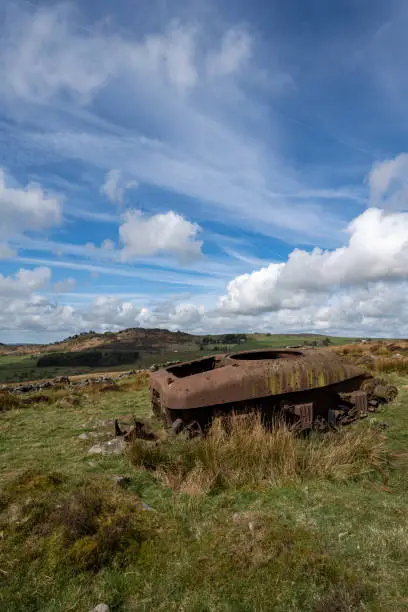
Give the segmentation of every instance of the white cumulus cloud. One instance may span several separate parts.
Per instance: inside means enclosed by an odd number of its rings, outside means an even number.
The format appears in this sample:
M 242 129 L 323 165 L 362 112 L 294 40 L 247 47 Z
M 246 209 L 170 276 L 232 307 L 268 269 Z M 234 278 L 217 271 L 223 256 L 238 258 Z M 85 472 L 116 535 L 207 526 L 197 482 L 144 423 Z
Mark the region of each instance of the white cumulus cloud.
M 310 252 L 295 249 L 285 263 L 273 263 L 250 274 L 241 275 L 232 280 L 227 287 L 227 294 L 220 299 L 220 309 L 246 313 L 284 309 L 297 309 L 309 299 L 309 294 L 316 292 L 331 292 L 337 287 L 357 286 L 365 283 L 386 280 L 400 280 L 408 278 L 408 213 L 387 213 L 381 210 L 373 208 L 367 210 L 351 222 L 347 230 L 350 236 L 348 245 L 332 251 L 317 248 Z
M 40 229 L 48 228 L 61 222 L 62 218 L 62 207 L 60 202 L 56 197 L 48 196 L 40 186 L 31 182 L 24 188 L 18 188 L 7 186 L 4 171 L 0 168 L 0 209 L 1 213 L 0 224 L 0 237 L 8 237 L 13 233 L 21 233 L 25 231 L 42 230 Z
M 32 232 L 44 230 L 62 222 L 62 205 L 58 198 L 46 194 L 39 184 L 30 183 L 24 188 L 7 186 L 4 172 L 0 167 L 0 233 L 1 247 L 0 254 L 3 258 L 13 256 L 13 249 L 6 243 L 11 239 L 21 236 L 26 232 Z
M 196 239 L 200 229 L 197 224 L 190 222 L 181 215 L 171 211 L 150 216 L 144 215 L 138 210 L 129 210 L 123 216 L 123 222 L 119 230 L 120 239 L 123 245 L 123 259 L 128 260 L 136 257 L 153 255 L 162 252 L 173 254 L 183 262 L 200 256 L 202 242 Z
M 51 270 L 46 267 L 39 267 L 31 270 L 21 269 L 13 276 L 4 276 L 0 274 L 0 294 L 2 298 L 7 298 L 11 296 L 22 295 L 30 295 L 31 293 L 48 287 L 51 277 Z
M 372 203 L 376 206 L 384 206 L 388 209 L 399 210 L 408 210 L 408 153 L 402 153 L 393 158 L 380 162 L 374 165 L 368 177 L 368 181 L 370 189 L 370 198 Z

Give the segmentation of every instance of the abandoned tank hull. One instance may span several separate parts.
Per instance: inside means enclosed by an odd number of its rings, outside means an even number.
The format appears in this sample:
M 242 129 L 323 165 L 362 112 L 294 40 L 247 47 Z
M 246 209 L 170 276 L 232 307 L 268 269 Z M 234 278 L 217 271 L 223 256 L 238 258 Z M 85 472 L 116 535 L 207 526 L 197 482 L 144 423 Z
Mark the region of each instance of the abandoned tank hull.
M 177 431 L 192 426 L 204 431 L 214 417 L 253 410 L 260 410 L 265 421 L 271 421 L 279 413 L 302 429 L 308 429 L 317 424 L 332 426 L 367 415 L 370 406 L 380 403 L 371 384 L 370 391 L 364 389 L 372 377 L 359 367 L 345 363 L 332 351 L 306 350 L 261 350 L 217 355 L 179 364 L 151 374 L 150 389 L 153 413 L 162 418 Z M 385 394 L 391 396 L 393 391 L 385 389 Z

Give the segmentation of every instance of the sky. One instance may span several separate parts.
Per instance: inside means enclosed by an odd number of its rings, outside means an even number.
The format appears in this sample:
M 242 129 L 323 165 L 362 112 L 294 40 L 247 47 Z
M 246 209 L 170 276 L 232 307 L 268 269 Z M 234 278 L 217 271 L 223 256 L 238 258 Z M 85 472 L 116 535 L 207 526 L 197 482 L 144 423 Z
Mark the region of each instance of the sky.
M 196 333 L 251 332 L 308 332 L 352 336 L 408 337 L 408 4 L 403 0 L 278 1 L 128 0 L 59 3 L 52 0 L 3 0 L 0 5 L 0 343 L 50 342 L 88 330 L 113 331 L 129 327 L 159 327 Z

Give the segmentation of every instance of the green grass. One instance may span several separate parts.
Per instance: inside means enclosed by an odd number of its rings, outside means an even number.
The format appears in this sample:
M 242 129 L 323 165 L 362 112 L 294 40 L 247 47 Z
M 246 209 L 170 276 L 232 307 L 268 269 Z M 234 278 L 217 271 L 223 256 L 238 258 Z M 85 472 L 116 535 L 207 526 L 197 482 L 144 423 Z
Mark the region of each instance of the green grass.
M 401 390 L 399 401 L 348 430 L 363 432 L 384 421 L 389 424 L 384 443 L 393 457 L 390 469 L 358 476 L 355 472 L 340 480 L 314 471 L 297 478 L 268 482 L 231 479 L 229 485 L 186 493 L 166 487 L 156 471 L 135 469 L 126 455 L 106 457 L 86 453 L 98 438 L 82 441 L 77 437 L 84 432 L 98 432 L 104 440 L 114 436 L 110 423 L 93 430 L 97 422 L 130 415 L 149 417 L 148 392 L 132 379 L 124 381 L 122 391 L 69 396 L 63 391 L 51 392 L 56 402 L 0 412 L 0 489 L 3 493 L 0 508 L 0 609 L 12 612 L 27 611 L 88 610 L 103 600 L 114 610 L 181 610 L 188 611 L 307 610 L 318 612 L 356 610 L 408 610 L 406 571 L 408 560 L 408 461 L 405 455 L 408 441 L 408 391 L 401 388 L 408 383 L 407 378 L 395 378 Z M 130 477 L 127 492 L 115 487 L 109 478 L 116 473 Z M 143 510 L 140 499 L 156 511 Z

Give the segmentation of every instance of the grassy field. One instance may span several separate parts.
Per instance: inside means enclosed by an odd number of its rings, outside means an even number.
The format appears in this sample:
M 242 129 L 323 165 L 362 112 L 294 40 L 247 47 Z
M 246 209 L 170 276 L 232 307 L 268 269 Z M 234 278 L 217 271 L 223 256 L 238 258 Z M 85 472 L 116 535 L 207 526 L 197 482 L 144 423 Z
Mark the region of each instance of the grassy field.
M 299 440 L 283 431 L 271 438 L 252 427 L 249 440 L 220 438 L 216 431 L 208 442 L 162 441 L 159 451 L 146 450 L 146 443 L 137 443 L 127 455 L 110 456 L 88 455 L 89 448 L 98 441 L 113 438 L 113 417 L 151 417 L 145 377 L 139 376 L 121 381 L 120 391 L 102 392 L 96 389 L 70 393 L 63 389 L 50 392 L 51 403 L 11 408 L 0 413 L 1 470 L 0 475 L 0 609 L 7 611 L 87 611 L 102 601 L 116 611 L 285 611 L 344 612 L 350 610 L 408 610 L 408 584 L 405 577 L 408 560 L 408 404 L 407 377 L 393 376 L 401 391 L 397 402 L 330 438 Z M 128 489 L 122 489 L 110 479 L 114 474 L 129 477 Z M 88 440 L 78 437 L 88 432 Z
M 145 354 L 138 360 L 120 366 L 95 368 L 89 367 L 37 367 L 38 356 L 28 355 L 0 355 L 0 383 L 20 382 L 45 378 L 53 378 L 59 376 L 73 376 L 90 372 L 117 371 L 147 368 L 157 362 L 180 360 L 180 361 L 198 358 L 214 352 L 270 348 L 278 348 L 303 344 L 303 342 L 321 341 L 323 337 L 321 336 L 250 334 L 247 341 L 243 344 L 220 347 L 216 345 L 209 347 L 202 351 L 198 350 L 186 350 L 181 346 L 177 351 L 164 348 L 157 354 Z M 353 339 L 347 338 L 330 337 L 331 344 L 335 346 L 349 343 Z

